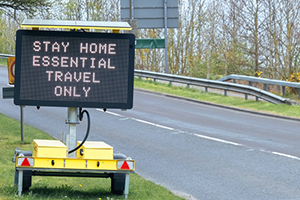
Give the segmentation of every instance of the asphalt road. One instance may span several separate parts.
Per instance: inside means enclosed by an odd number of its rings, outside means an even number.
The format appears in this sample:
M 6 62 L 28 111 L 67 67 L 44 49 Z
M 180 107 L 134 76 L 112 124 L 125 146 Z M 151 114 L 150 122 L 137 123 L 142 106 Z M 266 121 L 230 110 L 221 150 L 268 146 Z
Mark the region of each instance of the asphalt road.
M 87 109 L 91 116 L 91 132 L 88 140 L 97 141 L 104 141 L 113 146 L 115 152 L 120 151 L 136 160 L 136 173 L 156 183 L 166 187 L 175 193 L 190 199 L 216 200 L 237 199 L 269 199 L 300 199 L 300 160 L 299 145 L 300 137 L 299 133 L 300 121 L 290 120 L 258 115 L 212 106 L 177 99 L 142 91 L 136 90 L 134 94 L 134 106 L 132 110 L 125 111 L 115 110 L 109 110 L 105 113 L 96 109 Z M 25 123 L 43 130 L 56 138 L 60 139 L 63 132 L 68 133 L 68 126 L 64 123 L 68 113 L 66 108 L 57 108 L 43 107 L 39 110 L 29 106 L 24 109 Z M 0 99 L 0 112 L 12 118 L 19 119 L 19 107 L 14 105 L 12 101 Z M 7 73 L 5 68 L 0 67 L 0 87 L 7 86 Z M 85 120 L 77 128 L 77 139 L 82 141 L 86 128 Z M 25 137 L 29 134 L 25 132 Z

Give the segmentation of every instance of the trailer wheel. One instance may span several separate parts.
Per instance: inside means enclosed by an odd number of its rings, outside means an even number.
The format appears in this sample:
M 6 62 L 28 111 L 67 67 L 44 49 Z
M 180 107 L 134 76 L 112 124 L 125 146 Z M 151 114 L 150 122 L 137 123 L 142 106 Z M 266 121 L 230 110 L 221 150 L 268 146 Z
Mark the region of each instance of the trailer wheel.
M 125 180 L 126 174 L 122 173 L 115 173 L 111 174 L 111 191 L 113 194 L 122 195 L 124 194 L 125 184 Z M 123 154 L 119 153 L 115 153 L 114 155 L 114 159 L 122 159 L 126 160 L 127 158 L 128 157 Z
M 30 170 L 25 170 L 27 171 L 23 171 L 23 178 L 22 191 L 28 191 L 31 186 L 32 182 L 32 171 Z M 15 170 L 15 185 L 17 185 L 18 181 L 18 177 L 19 173 L 18 170 Z
M 22 191 L 27 191 L 31 187 L 32 179 L 32 171 L 30 170 L 24 170 L 23 173 L 23 178 Z M 22 151 L 18 148 L 16 148 L 14 154 L 13 162 L 15 163 L 16 161 L 16 157 L 19 156 L 32 156 L 32 152 L 30 151 Z M 16 187 L 18 183 L 18 177 L 19 173 L 17 169 L 15 167 L 15 174 L 14 181 Z
M 113 175 L 112 173 L 111 182 L 111 191 L 113 194 L 122 195 L 124 194 L 125 184 L 125 178 L 126 174 L 122 173 L 114 173 Z

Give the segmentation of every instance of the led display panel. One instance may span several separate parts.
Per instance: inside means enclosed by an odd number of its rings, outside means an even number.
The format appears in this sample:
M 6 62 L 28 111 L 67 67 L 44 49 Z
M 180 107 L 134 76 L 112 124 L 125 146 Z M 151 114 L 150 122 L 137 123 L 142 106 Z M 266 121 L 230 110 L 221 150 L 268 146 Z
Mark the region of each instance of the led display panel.
M 132 109 L 133 95 L 134 60 L 135 42 L 135 38 L 133 34 L 104 33 L 86 32 L 42 31 L 30 30 L 18 30 L 16 37 L 15 89 L 14 104 L 19 105 L 74 107 L 113 108 Z

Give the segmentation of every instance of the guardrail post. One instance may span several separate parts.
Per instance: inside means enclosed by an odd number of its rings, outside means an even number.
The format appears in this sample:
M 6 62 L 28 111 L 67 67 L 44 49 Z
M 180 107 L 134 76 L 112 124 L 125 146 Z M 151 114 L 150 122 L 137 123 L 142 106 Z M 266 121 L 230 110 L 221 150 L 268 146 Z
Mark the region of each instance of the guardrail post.
M 248 95 L 249 94 L 245 93 L 245 100 L 248 100 Z
M 208 92 L 208 88 L 209 87 L 205 86 L 205 92 Z
M 268 91 L 268 84 L 265 83 L 264 86 L 264 90 L 267 91 Z
M 282 86 L 282 94 L 284 98 L 285 95 L 285 86 Z
M 259 100 L 259 99 L 256 95 L 256 102 L 260 101 Z
M 224 92 L 224 96 L 227 96 L 227 90 L 225 88 Z
M 252 86 L 252 81 L 249 81 L 249 86 Z

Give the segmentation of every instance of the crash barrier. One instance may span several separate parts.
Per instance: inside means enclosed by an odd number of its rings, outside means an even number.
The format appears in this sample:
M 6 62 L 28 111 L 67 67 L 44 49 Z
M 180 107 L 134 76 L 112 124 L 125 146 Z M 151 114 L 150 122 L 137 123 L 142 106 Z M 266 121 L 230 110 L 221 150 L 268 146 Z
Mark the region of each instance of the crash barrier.
M 245 98 L 247 101 L 249 95 L 255 96 L 257 101 L 260 99 L 276 104 L 282 103 L 289 104 L 291 103 L 284 98 L 277 95 L 271 93 L 267 91 L 250 86 L 238 84 L 226 82 L 217 81 L 205 79 L 190 77 L 163 73 L 140 70 L 135 69 L 135 76 L 140 77 L 153 79 L 154 81 L 159 80 L 177 83 L 185 84 L 189 87 L 190 85 L 204 87 L 206 92 L 208 91 L 208 88 L 212 88 L 217 89 L 224 90 L 224 95 L 227 96 L 227 91 L 229 91 L 241 93 L 245 94 Z
M 277 80 L 263 78 L 247 76 L 242 75 L 238 75 L 232 74 L 233 75 L 229 75 L 218 80 L 224 82 L 232 79 L 235 84 L 235 80 L 240 80 L 249 81 L 249 85 L 252 86 L 254 82 L 259 83 L 263 83 L 264 85 L 264 90 L 267 91 L 268 91 L 268 85 L 273 85 L 282 86 L 282 96 L 285 96 L 286 88 L 286 87 L 297 88 L 298 90 L 298 96 L 300 99 L 300 92 L 299 87 L 300 89 L 300 83 L 296 82 L 292 82 Z

